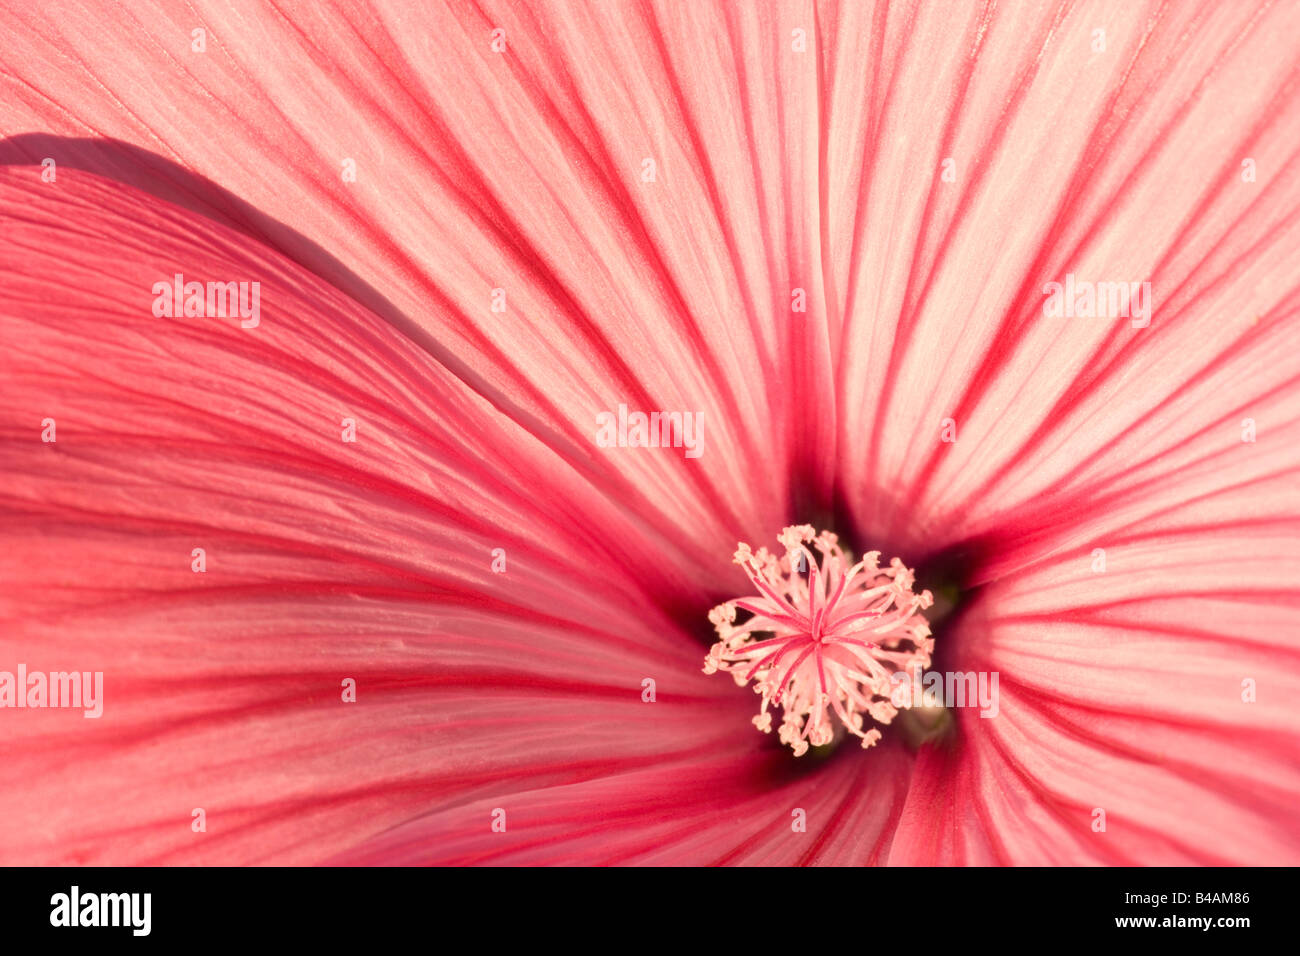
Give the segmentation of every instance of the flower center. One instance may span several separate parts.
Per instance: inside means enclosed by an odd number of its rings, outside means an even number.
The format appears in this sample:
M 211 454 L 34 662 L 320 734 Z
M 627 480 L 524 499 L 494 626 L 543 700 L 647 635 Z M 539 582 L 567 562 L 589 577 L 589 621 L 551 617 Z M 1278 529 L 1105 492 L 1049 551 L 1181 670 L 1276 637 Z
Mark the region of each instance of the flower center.
M 751 682 L 763 701 L 753 723 L 760 731 L 771 733 L 772 706 L 783 709 L 779 738 L 799 755 L 833 740 L 835 719 L 870 748 L 881 738 L 881 732 L 865 720 L 888 725 L 901 707 L 910 706 L 910 696 L 893 694 L 893 676 L 929 666 L 934 642 L 927 621 L 920 612 L 934 604 L 930 591 L 913 592 L 914 573 L 895 557 L 885 569 L 878 566 L 880 552 L 869 552 L 857 563 L 839 547 L 836 535 L 806 525 L 785 527 L 778 539 L 786 550 L 783 558 L 740 542 L 733 559 L 745 572 L 758 594 L 725 602 L 708 614 L 719 636 L 705 660 L 704 673 L 730 672 L 739 687 Z M 746 619 L 737 624 L 737 611 L 747 612 Z

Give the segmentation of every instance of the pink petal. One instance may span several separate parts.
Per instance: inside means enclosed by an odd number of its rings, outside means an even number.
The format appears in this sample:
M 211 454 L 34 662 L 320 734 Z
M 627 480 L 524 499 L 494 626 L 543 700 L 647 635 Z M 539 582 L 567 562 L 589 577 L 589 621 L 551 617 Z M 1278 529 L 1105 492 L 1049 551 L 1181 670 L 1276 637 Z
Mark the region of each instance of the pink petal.
M 0 244 L 0 320 L 8 343 L 3 372 L 12 394 L 3 411 L 4 515 L 0 657 L 10 669 L 104 671 L 104 717 L 54 710 L 6 710 L 9 744 L 0 777 L 0 812 L 8 854 L 22 862 L 316 861 L 437 804 L 511 781 L 567 783 L 716 747 L 744 721 L 716 719 L 749 706 L 727 688 L 696 679 L 703 654 L 641 591 L 647 582 L 671 588 L 675 574 L 655 537 L 646 535 L 558 458 L 472 393 L 391 326 L 265 246 L 130 188 L 69 169 L 48 185 L 29 167 L 0 171 L 0 207 L 9 212 Z M 261 325 L 243 330 L 237 318 L 156 318 L 151 314 L 152 284 L 179 271 L 191 278 L 256 278 L 263 284 Z M 210 814 L 207 834 L 189 831 L 196 806 Z M 340 701 L 344 677 L 358 681 L 358 703 Z M 357 443 L 341 442 L 342 418 L 357 420 Z M 642 680 L 657 680 L 658 703 L 642 703 Z M 507 554 L 507 573 L 491 573 L 494 547 Z M 57 421 L 56 443 L 40 441 L 46 417 Z M 190 570 L 195 547 L 207 552 L 207 572 Z
M 766 530 L 784 524 L 791 450 L 777 427 L 793 396 L 757 385 L 784 375 L 789 293 L 783 276 L 779 303 L 768 301 L 726 252 L 728 224 L 712 193 L 727 171 L 701 172 L 685 119 L 675 111 L 658 130 L 644 124 L 672 89 L 652 17 L 560 4 L 537 13 L 505 3 L 490 17 L 474 5 L 441 5 L 415 14 L 400 2 L 365 11 L 314 3 L 256 12 L 161 1 L 121 10 L 110 3 L 51 18 L 20 7 L 0 13 L 6 29 L 33 39 L 14 52 L 0 83 L 0 127 L 117 140 L 170 158 L 239 198 L 221 197 L 220 212 L 265 235 L 282 252 L 321 275 L 341 261 L 357 276 L 344 290 L 359 297 L 358 283 L 378 291 L 447 368 L 669 539 L 695 568 L 716 568 L 742 527 Z M 704 456 L 605 453 L 594 447 L 595 415 L 622 402 L 634 409 L 698 411 L 704 415 Z M 56 148 L 59 162 L 139 178 L 140 161 L 91 145 L 15 142 L 31 163 Z M 662 172 L 658 183 L 640 183 L 641 161 L 656 157 Z M 508 32 L 509 54 L 491 52 L 491 30 L 498 24 Z M 208 29 L 207 53 L 190 52 L 190 30 Z M 507 313 L 491 312 L 492 289 L 506 290 Z M 341 180 L 345 157 L 357 163 L 356 183 Z M 783 244 L 770 257 L 785 261 Z
M 1096 572 L 1089 552 L 1064 553 L 989 588 L 963 618 L 940 665 L 946 670 L 999 672 L 1000 700 L 998 715 L 982 719 L 974 709 L 958 710 L 958 741 L 952 749 L 931 748 L 920 755 L 890 863 L 1163 864 L 1295 865 L 1300 858 L 1300 821 L 1294 812 L 1300 788 L 1300 720 L 1292 703 L 1300 693 L 1300 654 L 1293 638 L 1300 628 L 1300 559 L 1294 549 L 1297 521 L 1287 522 L 1236 525 L 1229 534 L 1180 529 L 1172 518 L 1163 528 L 1133 535 L 1106 550 L 1106 572 Z M 1245 510 L 1257 488 L 1237 491 L 1237 509 Z M 1106 832 L 1092 830 L 1097 809 L 1106 811 Z M 1245 702 L 1245 680 L 1252 681 L 1256 701 Z M 1178 511 L 1191 515 L 1199 506 L 1191 502 Z M 1294 503 L 1294 480 L 1285 491 Z
M 883 748 L 868 762 L 852 747 L 815 766 L 811 757 L 796 765 L 783 749 L 767 748 L 760 758 L 733 745 L 740 739 L 733 735 L 730 747 L 582 783 L 541 788 L 501 789 L 465 805 L 440 809 L 332 861 L 351 864 L 654 865 L 866 865 L 885 859 L 905 791 L 911 760 L 898 748 Z M 493 819 L 504 819 L 504 833 L 492 830 Z
M 846 182 L 835 206 L 858 211 L 852 232 L 861 251 L 845 274 L 848 322 L 841 370 L 843 485 L 865 535 L 918 554 L 948 543 L 991 534 L 999 550 L 1052 526 L 1059 532 L 1124 485 L 1148 499 L 1159 490 L 1175 501 L 1176 472 L 1218 440 L 1221 448 L 1253 406 L 1274 429 L 1288 422 L 1280 389 L 1294 390 L 1297 354 L 1281 345 L 1296 333 L 1299 182 L 1289 171 L 1300 148 L 1300 103 L 1286 92 L 1296 78 L 1300 9 L 1293 5 L 1163 6 L 1113 5 L 972 8 L 958 24 L 943 5 L 924 5 L 890 20 L 880 43 L 890 50 L 904 29 L 910 56 L 887 62 L 869 115 L 831 124 L 847 133 L 843 153 L 867 156 L 862 182 Z M 1151 280 L 1155 305 L 1151 327 L 1139 330 L 1122 320 L 1045 317 L 1042 286 L 1071 272 L 1094 281 Z M 944 157 L 956 157 L 957 182 L 943 183 L 937 172 Z M 1107 29 L 1107 53 L 1091 53 L 1091 30 Z M 1258 164 L 1258 182 L 1242 182 L 1241 162 L 1249 156 Z M 952 417 L 958 442 L 941 443 L 942 420 Z

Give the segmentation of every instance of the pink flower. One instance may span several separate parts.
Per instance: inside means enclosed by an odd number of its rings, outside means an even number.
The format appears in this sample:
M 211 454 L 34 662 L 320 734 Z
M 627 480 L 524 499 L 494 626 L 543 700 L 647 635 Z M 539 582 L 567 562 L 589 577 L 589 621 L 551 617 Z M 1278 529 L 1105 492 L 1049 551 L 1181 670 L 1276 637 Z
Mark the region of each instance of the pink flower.
M 3 335 L 0 704 L 6 673 L 103 675 L 100 717 L 31 697 L 0 709 L 0 863 L 1290 863 L 1300 862 L 1300 399 L 1299 4 L 471 3 L 245 9 L 167 1 L 154 4 L 2 4 L 0 319 Z M 918 663 L 941 675 L 999 675 L 997 710 L 885 698 Z M 643 428 L 679 413 L 698 450 L 597 441 L 601 423 Z M 731 564 L 739 541 L 769 545 L 787 528 L 784 552 Z M 836 547 L 799 557 L 814 529 L 838 534 Z M 750 685 L 700 673 L 705 657 Z

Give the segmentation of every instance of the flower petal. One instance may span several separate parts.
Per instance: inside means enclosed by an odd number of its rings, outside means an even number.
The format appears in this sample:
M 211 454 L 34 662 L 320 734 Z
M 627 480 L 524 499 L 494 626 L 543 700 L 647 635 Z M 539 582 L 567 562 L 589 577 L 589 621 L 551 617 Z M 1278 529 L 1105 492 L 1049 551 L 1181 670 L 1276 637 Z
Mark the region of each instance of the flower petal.
M 952 749 L 930 748 L 920 757 L 889 862 L 982 864 L 1293 865 L 1300 860 L 1300 719 L 1291 703 L 1300 695 L 1300 588 L 1300 561 L 1293 546 L 1300 522 L 1228 523 L 1216 532 L 1170 526 L 1137 534 L 1105 553 L 1105 570 L 1086 552 L 1058 556 L 982 592 L 952 635 L 941 671 L 999 673 L 997 712 L 985 718 L 972 706 L 957 711 L 958 739 Z M 1258 488 L 1238 492 L 1239 509 Z M 1284 491 L 1294 506 L 1294 478 Z
M 69 169 L 48 185 L 31 167 L 0 170 L 0 271 L 6 398 L 1 419 L 5 547 L 0 555 L 0 668 L 104 673 L 104 717 L 54 710 L 8 710 L 0 798 L 6 853 L 23 862 L 301 862 L 318 860 L 425 809 L 502 780 L 567 783 L 714 746 L 738 724 L 714 718 L 750 706 L 733 692 L 697 678 L 704 651 L 645 595 L 647 585 L 705 604 L 700 587 L 663 559 L 662 543 L 598 494 L 561 459 L 490 406 L 383 320 L 264 245 L 137 190 Z M 242 329 L 239 317 L 158 317 L 151 310 L 154 282 L 260 281 L 259 325 Z M 643 703 L 643 679 L 654 678 L 661 704 Z M 189 830 L 195 807 L 209 814 L 206 834 Z M 357 681 L 356 704 L 342 700 L 343 679 Z M 344 418 L 356 421 L 356 442 L 344 441 Z M 45 419 L 54 420 L 53 442 L 42 442 Z M 195 548 L 204 549 L 205 571 L 194 571 Z M 508 563 L 493 573 L 496 548 Z
M 834 396 L 823 390 L 816 401 L 762 385 L 788 370 L 789 286 L 785 260 L 799 223 L 768 223 L 774 245 L 767 256 L 744 252 L 727 217 L 751 206 L 756 183 L 730 175 L 750 164 L 751 152 L 734 148 L 711 168 L 700 165 L 712 152 L 694 134 L 721 118 L 734 125 L 735 84 L 714 84 L 688 103 L 668 49 L 674 31 L 729 28 L 721 6 L 698 18 L 557 4 L 539 7 L 452 5 L 413 12 L 400 2 L 368 8 L 312 3 L 231 13 L 225 5 L 161 1 L 123 10 L 111 3 L 37 15 L 19 6 L 0 13 L 7 30 L 30 39 L 6 61 L 0 122 L 6 130 L 95 139 L 89 143 L 21 135 L 8 143 L 10 154 L 35 163 L 44 156 L 132 180 L 141 176 L 139 157 L 104 149 L 105 137 L 176 160 L 182 172 L 161 170 L 163 181 L 197 173 L 238 198 L 215 200 L 220 211 L 320 275 L 343 261 L 356 276 L 344 289 L 360 299 L 362 283 L 422 333 L 421 343 L 461 379 L 669 538 L 699 567 L 744 533 L 756 534 L 788 522 L 791 448 L 784 425 L 798 408 L 804 424 L 830 435 Z M 624 402 L 632 409 L 702 413 L 704 454 L 615 452 L 593 455 L 597 415 Z M 780 74 L 764 86 L 755 149 L 782 141 Z M 812 314 L 800 335 L 814 345 L 808 368 L 826 368 L 825 326 Z M 751 39 L 767 18 L 744 12 L 733 29 Z M 816 102 L 815 71 L 804 72 L 801 97 Z M 191 48 L 193 29 L 207 30 L 205 52 Z M 765 172 L 764 187 L 784 180 L 783 165 Z M 656 161 L 656 181 L 642 181 L 643 159 Z M 828 482 L 828 444 L 820 442 L 822 482 Z M 503 52 L 491 48 L 496 26 L 506 31 Z M 356 182 L 344 181 L 344 159 L 356 162 Z M 505 312 L 493 311 L 494 289 L 504 292 Z M 814 120 L 808 111 L 794 111 L 800 130 Z M 759 279 L 775 261 L 782 275 Z M 165 182 L 169 196 L 188 189 Z
M 1049 530 L 1067 530 L 1077 515 L 1138 473 L 1144 499 L 1178 500 L 1176 471 L 1206 449 L 1212 428 L 1229 438 L 1255 402 L 1267 403 L 1296 386 L 1296 350 L 1281 347 L 1297 329 L 1300 184 L 1289 172 L 1300 149 L 1300 102 L 1291 93 L 1300 75 L 1300 9 L 1292 5 L 1174 6 L 1110 3 L 1083 7 L 975 8 L 956 31 L 946 8 L 922 5 L 907 22 L 909 47 L 929 54 L 902 59 L 888 78 L 889 96 L 872 116 L 879 140 L 908 148 L 874 149 L 860 120 L 846 154 L 865 145 L 871 165 L 856 194 L 848 184 L 844 201 L 857 204 L 859 244 L 869 244 L 850 271 L 842 389 L 843 486 L 865 536 L 917 553 L 990 535 L 999 549 Z M 1150 282 L 1153 307 L 1149 328 L 1134 328 L 1131 319 L 1046 316 L 1044 286 L 1071 274 L 1086 282 Z M 942 180 L 943 159 L 955 158 L 955 182 Z M 956 442 L 943 440 L 944 419 L 952 419 Z M 1096 30 L 1105 30 L 1105 51 L 1094 50 Z M 1258 179 L 1242 176 L 1248 158 Z
M 505 787 L 463 806 L 441 809 L 332 861 L 351 864 L 518 865 L 864 865 L 881 861 L 888 851 L 912 760 L 898 748 L 882 748 L 868 760 L 852 746 L 813 767 L 811 754 L 796 764 L 784 751 L 768 747 L 760 757 L 736 746 L 732 745 L 684 759 L 668 760 L 623 774 L 565 786 L 513 790 Z M 505 830 L 493 830 L 493 821 L 504 821 Z

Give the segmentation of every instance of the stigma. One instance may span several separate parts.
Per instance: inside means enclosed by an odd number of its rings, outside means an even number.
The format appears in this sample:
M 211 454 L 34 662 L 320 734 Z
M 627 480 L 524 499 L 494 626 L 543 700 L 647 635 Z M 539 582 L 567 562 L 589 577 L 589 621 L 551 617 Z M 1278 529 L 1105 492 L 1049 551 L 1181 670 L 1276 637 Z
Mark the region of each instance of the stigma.
M 838 725 L 859 738 L 863 748 L 872 747 L 883 735 L 875 725 L 888 725 L 898 713 L 891 691 L 895 674 L 910 675 L 914 669 L 929 667 L 933 643 L 923 611 L 934 603 L 930 591 L 914 592 L 914 573 L 897 558 L 881 568 L 879 551 L 871 551 L 856 563 L 838 544 L 838 536 L 803 525 L 784 528 L 779 537 L 785 555 L 778 557 L 763 546 L 754 551 L 742 541 L 733 559 L 745 572 L 756 594 L 717 605 L 708 615 L 719 636 L 705 660 L 705 674 L 727 671 L 739 687 L 751 683 L 762 700 L 753 724 L 762 732 L 771 733 L 774 708 L 782 710 L 779 737 L 798 756 L 834 740 Z

